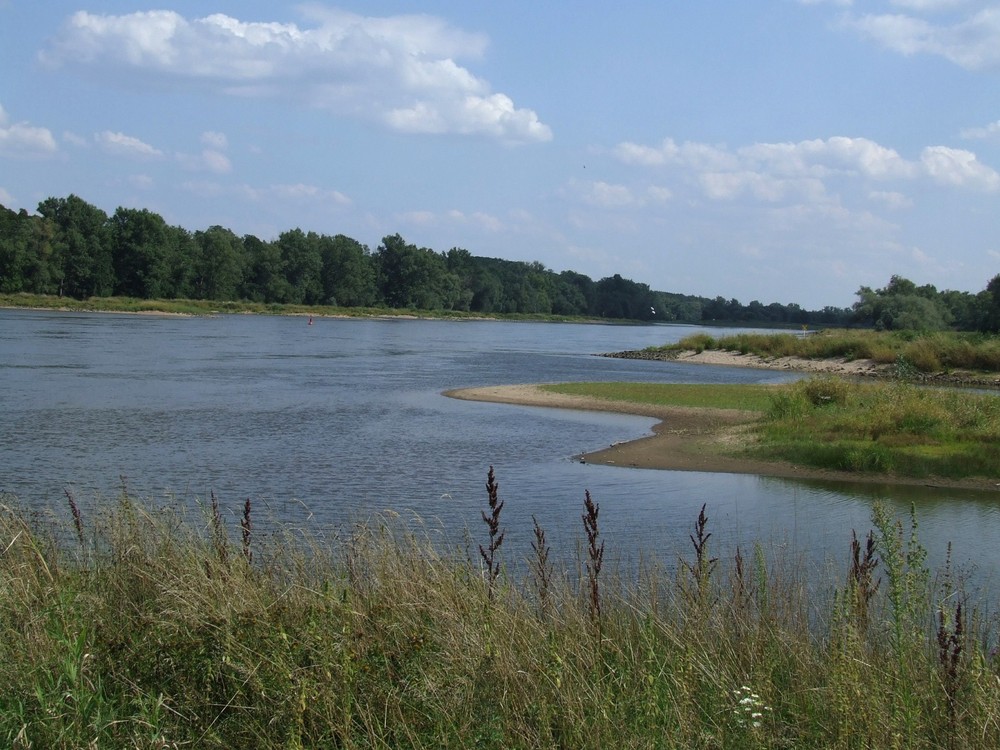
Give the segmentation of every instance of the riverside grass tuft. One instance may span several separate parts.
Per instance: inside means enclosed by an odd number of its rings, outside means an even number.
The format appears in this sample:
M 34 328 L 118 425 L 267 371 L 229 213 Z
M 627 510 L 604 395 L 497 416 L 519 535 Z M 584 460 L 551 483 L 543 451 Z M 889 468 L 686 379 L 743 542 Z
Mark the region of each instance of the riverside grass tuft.
M 693 560 L 679 550 L 661 549 L 664 560 L 680 555 L 673 569 L 650 563 L 632 574 L 601 576 L 599 638 L 594 638 L 592 599 L 586 575 L 552 574 L 544 536 L 536 525 L 536 561 L 522 583 L 513 564 L 498 577 L 490 600 L 485 569 L 460 550 L 442 549 L 439 536 L 416 520 L 377 516 L 338 535 L 321 537 L 293 527 L 253 536 L 254 555 L 232 554 L 217 499 L 200 514 L 135 501 L 124 484 L 118 500 L 81 518 L 85 543 L 77 543 L 74 514 L 58 518 L 25 512 L 10 495 L 0 498 L 0 746 L 15 748 L 304 748 L 633 747 L 734 748 L 1000 747 L 1000 666 L 994 652 L 996 635 L 979 613 L 986 608 L 969 597 L 951 574 L 932 586 L 912 520 L 909 532 L 880 505 L 874 515 L 874 541 L 816 594 L 799 580 L 797 561 L 778 557 L 766 562 L 764 548 L 756 544 L 751 572 L 740 552 L 729 562 L 708 557 L 708 514 L 703 507 L 695 526 Z M 689 576 L 697 569 L 704 592 L 692 601 Z M 596 544 L 597 503 L 586 494 L 585 517 L 593 517 Z M 876 566 L 889 585 L 879 587 L 869 579 Z
M 758 458 L 785 460 L 809 466 L 852 472 L 892 473 L 911 478 L 942 477 L 952 479 L 1000 476 L 1000 403 L 994 395 L 959 390 L 926 388 L 903 382 L 877 383 L 856 383 L 837 377 L 819 377 L 798 381 L 775 391 L 767 416 L 754 427 L 757 441 L 748 451 Z
M 770 358 L 795 357 L 810 359 L 870 360 L 879 365 L 893 365 L 895 376 L 915 378 L 928 374 L 958 370 L 995 373 L 1000 372 L 1000 337 L 988 334 L 961 332 L 920 333 L 912 331 L 882 331 L 851 329 L 828 329 L 804 335 L 787 333 L 740 333 L 718 337 L 703 333 L 692 334 L 675 343 L 648 349 L 654 352 L 669 352 L 717 350 L 730 351 Z

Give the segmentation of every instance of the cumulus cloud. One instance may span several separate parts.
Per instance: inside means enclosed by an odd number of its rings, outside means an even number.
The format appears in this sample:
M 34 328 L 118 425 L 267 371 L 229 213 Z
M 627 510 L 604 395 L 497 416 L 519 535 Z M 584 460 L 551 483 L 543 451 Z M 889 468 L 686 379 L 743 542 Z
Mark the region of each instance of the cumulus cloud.
M 976 155 L 969 151 L 941 146 L 925 148 L 921 156 L 921 161 L 927 173 L 938 182 L 949 185 L 971 187 L 989 191 L 996 190 L 1000 185 L 1000 175 L 994 170 L 978 161 Z
M 758 143 L 733 150 L 720 146 L 692 143 L 677 144 L 669 137 L 656 147 L 627 142 L 618 145 L 613 152 L 623 163 L 649 167 L 674 168 L 689 176 L 710 199 L 727 200 L 746 195 L 765 202 L 778 202 L 795 198 L 815 202 L 827 199 L 827 183 L 833 179 L 850 179 L 882 182 L 930 178 L 938 184 L 992 192 L 1000 186 L 1000 175 L 969 151 L 942 146 L 926 147 L 917 161 L 906 159 L 894 150 L 867 139 L 837 136 L 832 138 L 780 143 Z M 887 203 L 892 192 L 876 193 Z
M 548 141 L 553 133 L 532 110 L 517 107 L 508 95 L 491 91 L 491 86 L 455 60 L 481 58 L 487 48 L 487 37 L 454 28 L 442 20 L 424 15 L 404 15 L 378 18 L 306 6 L 307 27 L 291 23 L 245 22 L 220 13 L 190 20 L 172 11 L 150 11 L 121 15 L 102 15 L 81 11 L 70 16 L 39 58 L 47 65 L 94 71 L 108 81 L 125 75 L 164 84 L 197 84 L 217 93 L 258 97 L 290 96 L 303 103 L 343 115 L 366 117 L 403 132 L 477 134 L 512 142 Z
M 847 23 L 864 36 L 889 49 L 904 55 L 927 54 L 940 56 L 968 70 L 979 70 L 1000 67 L 1000 7 L 987 7 L 949 24 L 921 18 L 911 14 L 868 14 L 849 19 Z M 947 4 L 940 2 L 918 2 L 911 0 L 902 5 L 916 12 L 943 9 Z
M 624 185 L 612 184 L 601 181 L 595 181 L 585 186 L 583 197 L 586 203 L 605 208 L 615 208 L 633 204 L 635 200 L 630 189 Z
M 43 156 L 56 152 L 58 148 L 55 139 L 48 129 L 32 125 L 26 122 L 9 123 L 9 117 L 0 104 L 0 156 L 28 157 Z
M 137 138 L 118 132 L 104 131 L 94 135 L 94 140 L 97 145 L 109 154 L 133 158 L 147 159 L 163 157 L 163 153 L 159 150 Z

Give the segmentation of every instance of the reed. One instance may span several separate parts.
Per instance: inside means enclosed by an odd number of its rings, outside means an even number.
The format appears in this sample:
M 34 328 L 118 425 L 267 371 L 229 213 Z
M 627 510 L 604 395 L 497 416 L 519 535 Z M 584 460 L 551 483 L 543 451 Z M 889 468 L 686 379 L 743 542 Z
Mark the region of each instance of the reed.
M 852 535 L 853 556 L 829 598 L 805 591 L 795 573 L 799 563 L 757 543 L 751 560 L 738 553 L 728 572 L 709 555 L 710 512 L 702 507 L 691 536 L 695 556 L 685 566 L 678 550 L 665 548 L 633 575 L 606 575 L 597 501 L 585 492 L 586 596 L 566 571 L 553 570 L 547 540 L 536 522 L 530 574 L 490 593 L 475 562 L 418 519 L 382 515 L 330 535 L 289 528 L 253 537 L 253 555 L 220 555 L 221 498 L 206 523 L 176 505 L 160 507 L 130 496 L 124 483 L 118 502 L 99 503 L 83 530 L 89 555 L 77 554 L 72 510 L 65 519 L 22 511 L 14 497 L 0 496 L 0 745 L 13 748 L 448 747 L 922 748 L 1000 746 L 1000 666 L 992 652 L 997 634 L 968 614 L 977 607 L 950 582 L 948 598 L 932 598 L 916 531 L 880 509 L 872 537 Z M 864 628 L 852 613 L 862 598 L 868 615 Z M 707 593 L 697 602 L 687 596 L 697 579 Z M 872 581 L 876 567 L 888 585 Z

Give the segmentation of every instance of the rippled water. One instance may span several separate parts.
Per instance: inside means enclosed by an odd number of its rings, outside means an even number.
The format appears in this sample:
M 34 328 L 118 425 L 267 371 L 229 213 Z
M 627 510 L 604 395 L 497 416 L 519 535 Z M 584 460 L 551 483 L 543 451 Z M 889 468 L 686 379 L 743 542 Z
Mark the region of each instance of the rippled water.
M 793 376 L 780 372 L 600 358 L 593 354 L 670 342 L 698 329 L 682 326 L 626 326 L 458 321 L 317 319 L 311 327 L 299 317 L 231 316 L 187 318 L 0 310 L 0 406 L 5 427 L 0 432 L 0 488 L 30 507 L 60 508 L 68 487 L 85 507 L 116 493 L 123 474 L 132 493 L 157 501 L 197 502 L 213 491 L 234 517 L 247 496 L 281 520 L 323 527 L 347 524 L 383 510 L 417 514 L 459 541 L 465 528 L 479 535 L 486 469 L 495 465 L 504 499 L 509 555 L 527 549 L 534 514 L 559 549 L 574 549 L 582 536 L 580 518 L 584 490 L 589 489 L 601 508 L 601 526 L 610 559 L 632 561 L 641 556 L 670 563 L 690 549 L 688 537 L 701 504 L 707 503 L 717 553 L 730 554 L 737 543 L 789 547 L 813 565 L 846 554 L 851 528 L 867 532 L 873 500 L 883 498 L 902 514 L 914 504 L 932 561 L 942 561 L 947 540 L 956 542 L 956 560 L 989 576 L 996 570 L 1000 524 L 996 494 L 767 479 L 751 476 L 638 470 L 578 464 L 572 455 L 650 432 L 650 419 L 451 400 L 439 394 L 449 388 L 490 384 L 590 380 L 690 382 L 779 382 Z

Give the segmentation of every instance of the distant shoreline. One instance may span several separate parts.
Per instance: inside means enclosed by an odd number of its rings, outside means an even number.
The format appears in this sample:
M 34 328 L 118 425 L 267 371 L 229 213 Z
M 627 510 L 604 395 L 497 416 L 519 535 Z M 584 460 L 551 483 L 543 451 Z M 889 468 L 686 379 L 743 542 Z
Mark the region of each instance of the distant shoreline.
M 581 462 L 628 468 L 746 474 L 781 478 L 821 480 L 875 484 L 926 486 L 987 491 L 998 491 L 997 482 L 981 478 L 954 480 L 939 478 L 923 479 L 881 474 L 825 470 L 777 461 L 768 461 L 724 455 L 727 449 L 756 418 L 754 413 L 736 410 L 644 405 L 547 392 L 537 385 L 502 385 L 448 390 L 443 395 L 456 399 L 539 407 L 611 412 L 656 418 L 659 422 L 653 429 L 653 434 L 576 456 Z

